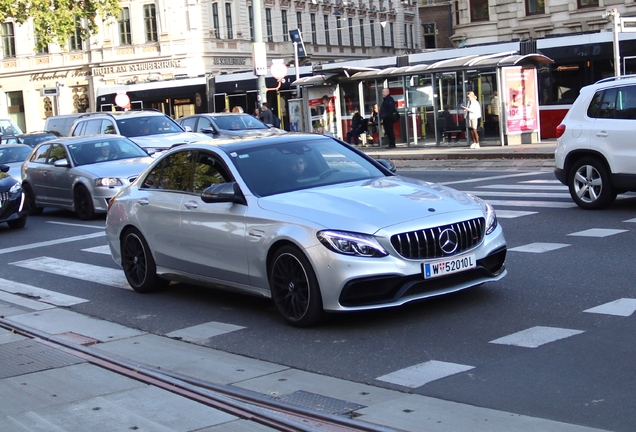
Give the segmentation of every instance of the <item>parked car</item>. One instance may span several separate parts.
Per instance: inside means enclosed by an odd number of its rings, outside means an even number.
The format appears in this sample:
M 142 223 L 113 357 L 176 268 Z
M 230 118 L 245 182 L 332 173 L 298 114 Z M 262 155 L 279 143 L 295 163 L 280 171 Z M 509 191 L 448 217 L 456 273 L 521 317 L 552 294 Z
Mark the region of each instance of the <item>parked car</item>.
M 492 206 L 481 199 L 440 185 L 395 175 L 390 170 L 362 152 L 334 138 L 320 135 L 290 133 L 273 137 L 219 140 L 177 147 L 161 155 L 133 183 L 119 191 L 111 201 L 106 222 L 106 237 L 114 260 L 121 265 L 132 289 L 143 293 L 158 290 L 170 280 L 219 287 L 271 298 L 288 324 L 301 327 L 318 323 L 325 312 L 342 312 L 392 307 L 434 296 L 451 293 L 504 278 L 507 245 Z
M 8 173 L 10 169 L 14 169 L 5 164 L 0 164 L 0 223 L 6 222 L 10 228 L 14 229 L 23 228 L 26 224 L 28 214 L 23 209 L 23 202 L 24 198 L 21 186 L 21 182 Z
M 84 115 L 84 113 L 74 113 L 72 114 L 68 114 L 53 116 L 46 118 L 45 123 L 44 130 L 48 132 L 54 133 L 61 137 L 69 136 L 70 134 L 71 127 L 76 119 Z
M 44 206 L 48 206 L 68 209 L 76 212 L 80 219 L 87 220 L 94 218 L 96 213 L 106 212 L 108 200 L 122 187 L 132 182 L 153 159 L 141 148 L 125 137 L 113 135 L 98 135 L 96 136 L 68 137 L 42 143 L 34 149 L 22 166 L 21 174 L 27 209 L 31 215 L 41 214 Z
M 21 134 L 24 132 L 20 128 L 12 119 L 8 118 L 0 118 L 0 136 L 13 135 L 17 134 Z
M 584 209 L 602 209 L 611 205 L 618 194 L 630 191 L 636 191 L 636 148 L 633 144 L 634 138 L 634 126 L 636 119 L 636 76 L 626 77 L 615 77 L 604 79 L 592 85 L 583 87 L 574 103 L 557 129 L 557 148 L 555 154 L 555 174 L 558 180 L 569 187 L 571 197 L 578 206 Z
M 41 142 L 44 141 L 55 139 L 59 137 L 56 133 L 50 132 L 32 132 L 28 133 L 6 136 L 1 137 L 0 144 L 25 144 L 31 147 L 34 147 Z
M 21 144 L 6 144 L 0 146 L 0 164 L 9 166 L 10 170 L 9 173 L 19 181 L 21 181 L 21 175 L 20 170 L 23 163 L 28 157 L 33 149 L 27 145 Z
M 269 126 L 253 116 L 248 114 L 238 113 L 209 113 L 205 114 L 199 114 L 183 117 L 176 121 L 187 131 L 192 131 L 207 134 L 214 138 L 225 138 L 253 136 L 261 136 L 274 135 L 286 133 L 286 131 Z
M 187 132 L 171 118 L 160 111 L 147 110 L 129 111 L 101 112 L 86 114 L 78 118 L 71 127 L 71 136 L 79 136 L 97 134 L 118 134 L 128 138 L 151 153 L 157 151 L 163 151 L 175 145 L 180 145 L 209 139 L 208 135 Z

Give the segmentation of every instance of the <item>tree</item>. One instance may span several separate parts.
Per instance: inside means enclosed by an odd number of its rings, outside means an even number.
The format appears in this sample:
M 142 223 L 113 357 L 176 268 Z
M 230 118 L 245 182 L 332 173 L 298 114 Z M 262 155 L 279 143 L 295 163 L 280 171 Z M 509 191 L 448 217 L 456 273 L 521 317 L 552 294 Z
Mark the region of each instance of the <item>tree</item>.
M 36 43 L 36 49 L 44 48 L 50 43 L 56 43 L 64 48 L 68 39 L 73 35 L 76 29 L 76 19 L 87 24 L 82 26 L 82 38 L 86 39 L 99 32 L 98 17 L 105 22 L 111 19 L 117 19 L 120 9 L 119 0 L 0 0 L 0 23 L 12 18 L 19 24 L 24 24 L 29 18 L 33 20 Z

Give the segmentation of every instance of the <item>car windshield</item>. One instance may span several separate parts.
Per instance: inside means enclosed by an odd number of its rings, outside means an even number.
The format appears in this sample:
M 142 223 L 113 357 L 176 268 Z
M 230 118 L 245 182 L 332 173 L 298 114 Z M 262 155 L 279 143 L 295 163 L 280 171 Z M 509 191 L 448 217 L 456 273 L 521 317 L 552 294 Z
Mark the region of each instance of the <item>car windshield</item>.
M 326 185 L 373 179 L 387 175 L 368 159 L 335 140 L 322 137 L 313 140 L 304 136 L 296 142 L 285 141 L 285 143 L 254 147 L 231 153 L 234 164 L 249 188 L 254 194 L 261 197 L 303 189 L 318 187 Z
M 218 129 L 225 130 L 247 130 L 268 129 L 268 126 L 254 117 L 249 115 L 233 115 L 219 116 L 213 117 L 212 120 L 214 122 Z
M 0 146 L 0 164 L 7 164 L 17 162 L 23 162 L 27 158 L 31 151 L 31 148 L 19 146 L 19 147 L 10 146 Z
M 69 152 L 75 166 L 85 165 L 103 162 L 149 156 L 146 152 L 134 143 L 128 140 L 119 138 L 79 143 L 73 143 L 68 146 Z
M 42 134 L 40 135 L 36 135 L 24 136 L 18 137 L 19 142 L 23 144 L 29 145 L 30 147 L 34 147 L 41 142 L 55 139 L 58 137 L 53 134 Z
M 151 116 L 129 117 L 117 120 L 117 122 L 121 135 L 128 137 L 134 137 L 172 133 L 180 133 L 184 131 L 179 125 L 167 116 L 155 115 Z

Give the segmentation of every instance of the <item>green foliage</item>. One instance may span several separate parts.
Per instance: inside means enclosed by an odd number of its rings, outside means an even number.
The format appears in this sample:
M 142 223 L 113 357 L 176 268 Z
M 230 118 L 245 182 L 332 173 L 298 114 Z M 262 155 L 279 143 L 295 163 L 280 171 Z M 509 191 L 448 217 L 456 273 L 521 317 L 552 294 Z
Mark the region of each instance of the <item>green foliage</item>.
M 57 43 L 64 49 L 67 41 L 75 31 L 76 17 L 82 24 L 82 38 L 85 39 L 99 32 L 97 17 L 106 23 L 110 19 L 117 19 L 120 9 L 119 0 L 0 0 L 0 23 L 12 18 L 19 24 L 24 24 L 27 20 L 32 19 L 38 48 L 46 47 L 50 43 Z

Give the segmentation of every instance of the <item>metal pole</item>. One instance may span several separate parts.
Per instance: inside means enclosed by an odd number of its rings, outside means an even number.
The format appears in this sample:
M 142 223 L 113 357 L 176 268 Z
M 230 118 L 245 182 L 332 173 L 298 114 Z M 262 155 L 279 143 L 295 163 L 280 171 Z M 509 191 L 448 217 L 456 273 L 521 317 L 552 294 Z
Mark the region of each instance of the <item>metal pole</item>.
M 298 46 L 298 42 L 294 41 L 293 43 L 294 55 L 294 61 L 295 69 L 296 81 L 298 81 L 300 77 L 299 74 L 299 67 Z M 296 97 L 299 98 L 300 96 L 300 86 L 298 85 L 297 84 L 296 89 L 297 94 Z
M 252 1 L 254 20 L 254 44 L 257 45 L 263 43 L 262 26 L 262 0 L 254 0 Z M 258 75 L 257 78 L 258 95 L 259 103 L 261 104 L 267 101 L 265 79 L 265 75 Z
M 613 37 L 614 59 L 614 64 L 615 76 L 621 76 L 620 69 L 620 50 L 618 32 L 619 34 L 620 14 L 615 7 L 612 9 L 613 15 Z

